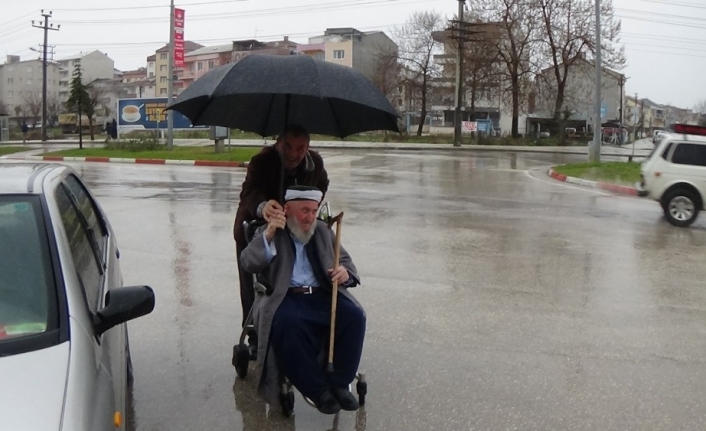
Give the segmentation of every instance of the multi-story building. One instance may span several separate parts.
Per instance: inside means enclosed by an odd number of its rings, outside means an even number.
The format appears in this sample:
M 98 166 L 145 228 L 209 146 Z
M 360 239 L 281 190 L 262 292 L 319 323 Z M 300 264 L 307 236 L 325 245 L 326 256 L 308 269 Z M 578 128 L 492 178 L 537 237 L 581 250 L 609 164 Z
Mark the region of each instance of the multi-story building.
M 40 59 L 21 61 L 20 56 L 8 56 L 6 63 L 0 66 L 0 102 L 4 103 L 9 115 L 15 117 L 23 117 L 35 122 L 41 122 L 42 107 L 43 63 Z M 50 61 L 47 65 L 47 103 L 58 106 L 59 98 L 60 66 L 56 63 Z
M 464 61 L 463 102 L 461 108 L 461 121 L 474 121 L 485 120 L 491 124 L 494 132 L 506 135 L 511 132 L 513 115 L 510 95 L 506 90 L 510 85 L 509 81 L 504 83 L 502 69 L 506 66 L 499 61 L 496 54 L 500 45 L 507 39 L 502 36 L 505 30 L 501 24 L 496 22 L 468 22 L 468 29 L 473 42 L 465 46 Z M 439 70 L 432 82 L 430 112 L 439 121 L 433 121 L 431 130 L 437 133 L 452 133 L 455 119 L 456 93 L 457 45 L 454 35 L 458 31 L 449 28 L 433 33 L 433 38 L 443 46 L 443 52 L 434 56 L 435 67 Z M 518 133 L 525 134 L 529 108 L 528 99 L 521 94 L 518 116 Z
M 147 76 L 150 77 L 154 78 L 156 75 L 156 54 L 154 54 L 147 57 Z
M 211 70 L 222 65 L 236 62 L 247 56 L 255 53 L 259 54 L 278 55 L 291 55 L 296 53 L 297 43 L 290 41 L 286 36 L 282 41 L 264 42 L 253 40 L 246 40 L 234 41 L 229 44 L 205 47 L 192 51 L 185 55 L 185 66 L 180 78 L 184 88 Z
M 169 73 L 168 69 L 169 61 L 169 45 L 167 44 L 155 52 L 154 61 L 154 74 L 156 82 L 156 93 L 157 97 L 168 97 Z M 184 71 L 182 68 L 174 67 L 174 74 L 175 78 L 173 85 L 175 97 L 183 88 L 181 77 Z M 190 41 L 185 41 L 184 46 L 185 55 L 193 51 L 203 47 L 203 45 Z M 147 57 L 147 65 L 148 73 L 152 68 L 150 59 L 152 56 Z
M 63 102 L 68 98 L 70 89 L 70 82 L 73 77 L 76 65 L 80 63 L 82 74 L 82 83 L 87 84 L 98 79 L 115 79 L 115 74 L 114 61 L 106 54 L 98 50 L 88 53 L 82 53 L 62 59 L 58 61 L 60 68 L 60 77 L 59 84 L 60 88 L 59 97 Z
M 298 52 L 320 59 L 350 67 L 373 79 L 376 69 L 378 59 L 382 56 L 396 55 L 399 47 L 382 31 L 363 32 L 353 28 L 328 28 L 323 35 L 309 38 L 308 44 L 300 44 L 297 48 Z
M 571 122 L 573 126 L 588 131 L 592 130 L 595 113 L 595 69 L 595 63 L 586 59 L 582 53 L 572 60 L 568 73 L 564 93 L 563 111 L 569 114 L 567 121 Z M 603 68 L 601 79 L 601 123 L 609 122 L 620 123 L 621 101 L 624 105 L 625 96 L 624 91 L 625 75 L 607 68 Z M 537 110 L 530 121 L 539 122 L 548 119 L 553 119 L 554 104 L 557 92 L 553 68 L 547 68 L 540 72 L 537 81 L 537 91 L 536 104 Z
M 221 65 L 230 63 L 232 57 L 233 43 L 222 45 L 208 46 L 197 49 L 186 54 L 184 60 L 185 65 L 181 76 L 181 80 L 184 88 L 188 87 L 193 82 L 209 71 Z

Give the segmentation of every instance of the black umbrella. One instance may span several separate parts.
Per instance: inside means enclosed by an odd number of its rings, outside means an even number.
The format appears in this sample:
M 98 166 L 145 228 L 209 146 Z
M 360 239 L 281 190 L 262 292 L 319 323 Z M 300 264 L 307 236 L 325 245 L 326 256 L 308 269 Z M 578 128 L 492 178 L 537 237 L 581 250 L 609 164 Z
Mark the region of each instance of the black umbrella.
M 262 136 L 278 135 L 287 124 L 298 124 L 303 126 L 311 133 L 343 137 L 364 131 L 383 130 L 399 132 L 397 121 L 398 114 L 380 90 L 364 75 L 351 68 L 315 59 L 306 55 L 277 56 L 253 54 L 244 58 L 238 62 L 221 66 L 207 73 L 185 89 L 167 109 L 173 109 L 187 116 L 194 125 L 214 125 L 254 132 Z

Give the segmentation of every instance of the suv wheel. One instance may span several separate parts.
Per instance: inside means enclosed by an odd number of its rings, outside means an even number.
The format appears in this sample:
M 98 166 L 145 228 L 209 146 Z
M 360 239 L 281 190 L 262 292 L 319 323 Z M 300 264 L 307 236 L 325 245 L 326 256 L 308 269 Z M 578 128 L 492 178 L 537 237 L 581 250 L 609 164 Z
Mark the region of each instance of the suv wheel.
M 699 199 L 697 195 L 691 191 L 684 189 L 676 189 L 667 193 L 662 200 L 662 205 L 666 219 L 672 224 L 679 227 L 686 227 L 694 222 L 700 210 Z

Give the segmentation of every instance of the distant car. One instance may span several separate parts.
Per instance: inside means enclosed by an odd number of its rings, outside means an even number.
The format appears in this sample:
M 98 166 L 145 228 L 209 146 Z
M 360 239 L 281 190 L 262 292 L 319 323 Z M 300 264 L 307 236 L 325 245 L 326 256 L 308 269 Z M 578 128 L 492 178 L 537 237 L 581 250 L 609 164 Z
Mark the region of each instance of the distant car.
M 104 213 L 89 190 L 70 167 L 64 165 L 1 161 L 0 169 L 0 430 L 101 431 L 124 430 L 128 421 L 128 390 L 132 376 L 126 321 L 151 313 L 154 306 L 154 293 L 149 286 L 123 287 L 115 235 Z
M 653 133 L 653 135 L 652 140 L 653 144 L 657 144 L 660 140 L 661 138 L 665 136 L 668 132 L 660 130 L 655 130 Z
M 541 131 L 538 136 L 540 137 L 538 138 L 549 138 L 550 136 L 550 132 L 548 131 Z
M 648 197 L 659 202 L 663 210 L 666 219 L 675 226 L 686 227 L 693 223 L 704 206 L 706 201 L 706 127 L 682 125 L 674 125 L 674 133 L 666 133 L 654 149 L 650 157 L 641 166 L 641 182 L 636 185 L 639 195 Z

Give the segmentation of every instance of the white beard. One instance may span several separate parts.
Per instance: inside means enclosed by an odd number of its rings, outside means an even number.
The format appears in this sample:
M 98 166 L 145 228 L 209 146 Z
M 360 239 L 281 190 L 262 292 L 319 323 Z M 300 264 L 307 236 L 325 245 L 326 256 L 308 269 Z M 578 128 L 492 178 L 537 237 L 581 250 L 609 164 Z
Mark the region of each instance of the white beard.
M 298 240 L 305 244 L 307 244 L 314 234 L 315 232 L 315 224 L 312 225 L 309 231 L 305 231 L 300 227 L 298 223 L 294 217 L 287 217 L 287 226 L 294 237 Z

